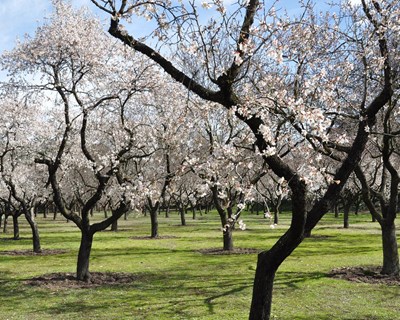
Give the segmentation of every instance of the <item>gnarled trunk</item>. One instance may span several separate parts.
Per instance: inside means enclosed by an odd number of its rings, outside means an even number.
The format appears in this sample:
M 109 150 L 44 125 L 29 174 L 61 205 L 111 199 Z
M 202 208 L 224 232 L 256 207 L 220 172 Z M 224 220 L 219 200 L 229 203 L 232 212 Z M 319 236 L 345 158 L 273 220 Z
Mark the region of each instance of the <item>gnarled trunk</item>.
M 86 231 L 82 230 L 81 237 L 81 242 L 78 255 L 77 268 L 77 280 L 90 282 L 89 264 L 90 255 L 92 246 L 93 239 L 93 235 L 90 231 Z
M 398 248 L 395 225 L 393 221 L 388 222 L 384 221 L 381 225 L 382 234 L 383 256 L 383 265 L 381 273 L 389 275 L 400 275 L 400 271 L 399 258 Z

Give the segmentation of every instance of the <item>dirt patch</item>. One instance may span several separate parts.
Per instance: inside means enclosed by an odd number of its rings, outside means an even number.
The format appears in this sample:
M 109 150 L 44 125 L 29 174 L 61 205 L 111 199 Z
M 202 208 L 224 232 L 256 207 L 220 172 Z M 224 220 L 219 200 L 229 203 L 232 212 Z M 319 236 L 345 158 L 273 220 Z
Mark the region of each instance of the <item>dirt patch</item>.
M 259 253 L 260 251 L 259 249 L 247 248 L 235 248 L 231 251 L 225 250 L 218 248 L 210 248 L 208 249 L 202 249 L 197 251 L 200 252 L 200 253 L 210 255 L 224 255 L 243 254 L 250 254 Z
M 368 283 L 375 284 L 383 284 L 393 286 L 400 286 L 400 276 L 392 276 L 384 275 L 380 273 L 382 267 L 372 266 L 365 267 L 345 267 L 333 269 L 329 275 L 334 278 L 345 279 L 349 281 Z
M 19 256 L 44 256 L 60 254 L 67 253 L 68 251 L 69 250 L 57 249 L 42 249 L 40 253 L 36 253 L 31 250 L 16 250 L 4 251 L 0 251 L 0 255 Z
M 170 236 L 166 235 L 168 236 L 160 236 L 156 237 L 146 236 L 135 236 L 129 237 L 130 239 L 137 240 L 156 240 L 169 239 L 173 239 L 178 238 L 174 236 Z
M 82 281 L 78 281 L 76 278 L 76 274 L 72 273 L 54 273 L 41 276 L 33 278 L 29 280 L 25 281 L 25 284 L 38 287 L 57 291 L 62 289 L 87 288 L 93 288 L 101 286 L 108 286 L 128 284 L 132 283 L 139 278 L 137 275 L 126 273 L 98 272 L 94 272 L 89 274 L 91 275 L 90 281 L 86 282 Z

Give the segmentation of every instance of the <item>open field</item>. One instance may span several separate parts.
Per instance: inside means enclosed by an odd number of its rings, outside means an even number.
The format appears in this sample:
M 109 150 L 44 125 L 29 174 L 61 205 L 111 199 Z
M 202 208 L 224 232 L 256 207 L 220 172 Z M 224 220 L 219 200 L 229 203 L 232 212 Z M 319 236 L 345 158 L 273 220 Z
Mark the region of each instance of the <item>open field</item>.
M 128 221 L 120 220 L 120 232 L 105 231 L 95 235 L 91 259 L 91 271 L 108 272 L 126 272 L 136 274 L 137 280 L 132 284 L 84 289 L 68 289 L 48 290 L 25 285 L 24 280 L 45 274 L 57 272 L 74 272 L 80 235 L 74 224 L 61 219 L 57 220 L 38 218 L 43 249 L 65 249 L 65 253 L 47 256 L 13 256 L 1 254 L 1 251 L 31 249 L 30 229 L 20 217 L 20 233 L 22 240 L 12 242 L 12 222 L 10 221 L 8 234 L 0 233 L 0 319 L 139 319 L 213 319 L 247 319 L 249 309 L 257 254 L 229 255 L 207 255 L 200 253 L 201 249 L 222 247 L 222 242 L 217 214 L 204 215 L 195 220 L 187 219 L 188 226 L 179 226 L 179 218 L 174 213 L 169 219 L 160 216 L 160 235 L 169 237 L 157 240 L 129 238 L 137 236 L 147 236 L 150 232 L 150 217 L 129 217 Z M 317 227 L 312 238 L 306 240 L 284 263 L 279 270 L 276 278 L 272 314 L 275 319 L 327 319 L 385 319 L 389 320 L 400 319 L 400 287 L 359 283 L 330 278 L 327 274 L 334 268 L 347 266 L 376 265 L 381 264 L 381 248 L 379 227 L 377 223 L 371 223 L 369 215 L 350 216 L 350 229 L 342 229 L 342 219 L 336 219 L 329 215 Z M 274 229 L 270 229 L 268 221 L 257 215 L 244 215 L 247 231 L 236 230 L 234 234 L 235 247 L 245 248 L 268 249 L 289 224 L 289 216 L 282 215 L 281 224 Z

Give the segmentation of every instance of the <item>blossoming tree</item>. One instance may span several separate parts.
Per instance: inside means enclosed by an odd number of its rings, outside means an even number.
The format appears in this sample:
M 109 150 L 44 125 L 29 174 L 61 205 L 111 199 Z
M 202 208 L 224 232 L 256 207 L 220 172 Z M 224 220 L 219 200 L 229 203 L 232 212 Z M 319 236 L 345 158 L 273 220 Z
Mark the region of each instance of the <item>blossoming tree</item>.
M 220 104 L 232 112 L 253 131 L 256 146 L 273 172 L 287 181 L 292 197 L 292 220 L 290 228 L 271 248 L 259 254 L 253 290 L 250 319 L 270 319 L 273 282 L 278 267 L 303 240 L 306 232 L 312 229 L 330 208 L 359 161 L 369 137 L 369 129 L 375 122 L 377 112 L 387 104 L 392 94 L 392 66 L 399 58 L 392 46 L 399 34 L 399 5 L 397 1 L 361 1 L 361 7 L 343 1 L 342 14 L 316 15 L 309 4 L 301 16 L 295 17 L 282 16 L 272 7 L 267 7 L 267 2 L 257 0 L 239 1 L 228 7 L 220 0 L 205 1 L 200 8 L 195 1 L 173 3 L 169 1 L 91 0 L 94 5 L 111 16 L 109 32 L 128 46 L 154 61 L 191 92 L 206 100 Z M 308 162 L 315 151 L 328 155 L 334 152 L 340 154 L 334 173 L 321 195 L 314 203 L 307 205 L 307 189 L 322 171 L 311 170 L 315 165 Z M 140 17 L 155 21 L 156 27 L 151 34 L 162 44 L 163 51 L 151 46 L 149 41 L 136 39 L 123 24 L 123 20 L 140 19 Z M 283 143 L 289 148 L 300 147 L 299 143 L 311 146 L 301 166 L 292 165 L 283 160 L 279 152 Z M 353 122 L 353 130 L 347 136 L 339 135 L 340 122 Z M 352 118 L 342 117 L 343 108 L 352 110 Z M 167 48 L 176 54 L 169 57 Z M 340 147 L 347 138 L 346 148 Z M 204 16 L 208 8 L 208 20 Z
M 54 202 L 63 216 L 77 225 L 81 232 L 81 240 L 77 264 L 77 280 L 90 280 L 89 261 L 94 234 L 108 227 L 126 212 L 134 204 L 137 185 L 124 175 L 124 164 L 128 159 L 145 157 L 147 152 L 142 142 L 142 131 L 134 119 L 142 105 L 135 95 L 148 89 L 147 83 L 141 80 L 151 66 L 136 59 L 132 52 L 125 52 L 123 47 L 102 31 L 100 23 L 84 10 L 75 10 L 69 5 L 56 0 L 54 13 L 47 23 L 38 29 L 34 37 L 25 39 L 10 52 L 3 55 L 2 60 L 3 67 L 7 69 L 10 77 L 9 86 L 36 95 L 37 100 L 41 95 L 44 112 L 41 117 L 43 127 L 54 133 L 53 140 L 47 138 L 37 147 L 35 163 L 47 166 L 47 183 L 52 189 Z M 108 192 L 115 199 L 111 217 L 95 223 L 90 223 L 90 212 Z M 74 209 L 78 202 L 79 214 Z M 130 73 L 124 72 L 128 68 Z

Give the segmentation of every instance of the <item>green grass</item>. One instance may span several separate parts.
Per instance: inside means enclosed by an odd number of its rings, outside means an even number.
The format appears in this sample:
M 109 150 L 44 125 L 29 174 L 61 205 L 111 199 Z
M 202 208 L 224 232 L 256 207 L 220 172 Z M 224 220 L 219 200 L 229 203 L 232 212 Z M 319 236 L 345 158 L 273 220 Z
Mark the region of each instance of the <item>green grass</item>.
M 107 231 L 96 234 L 91 257 L 91 271 L 128 272 L 137 275 L 137 279 L 133 284 L 89 289 L 73 289 L 47 290 L 26 286 L 23 281 L 32 277 L 55 272 L 74 272 L 80 236 L 76 226 L 61 219 L 57 220 L 38 218 L 43 249 L 67 249 L 66 253 L 50 256 L 12 256 L 0 255 L 0 319 L 136 319 L 140 320 L 149 319 L 247 319 L 251 297 L 253 279 L 257 255 L 203 255 L 197 251 L 201 249 L 221 247 L 222 242 L 217 214 L 207 214 L 192 220 L 187 217 L 188 227 L 179 226 L 179 219 L 176 214 L 167 219 L 160 216 L 160 235 L 171 236 L 175 238 L 152 240 L 137 240 L 129 237 L 149 235 L 150 229 L 150 217 L 129 217 L 128 221 L 121 220 L 119 233 Z M 350 282 L 331 278 L 326 275 L 333 268 L 345 266 L 376 265 L 381 264 L 381 247 L 379 226 L 366 215 L 352 216 L 350 229 L 341 229 L 342 221 L 328 214 L 312 233 L 321 237 L 306 239 L 284 263 L 279 270 L 276 278 L 272 314 L 275 319 L 330 319 L 385 319 L 389 320 L 400 319 L 400 287 Z M 270 230 L 268 221 L 259 216 L 249 215 L 244 217 L 248 230 L 234 232 L 235 247 L 268 249 L 289 225 L 289 215 L 283 215 L 279 227 Z M 5 240 L 12 237 L 12 222 L 9 227 L 9 234 L 0 233 L 0 251 L 32 248 L 28 225 L 21 219 L 20 241 Z

